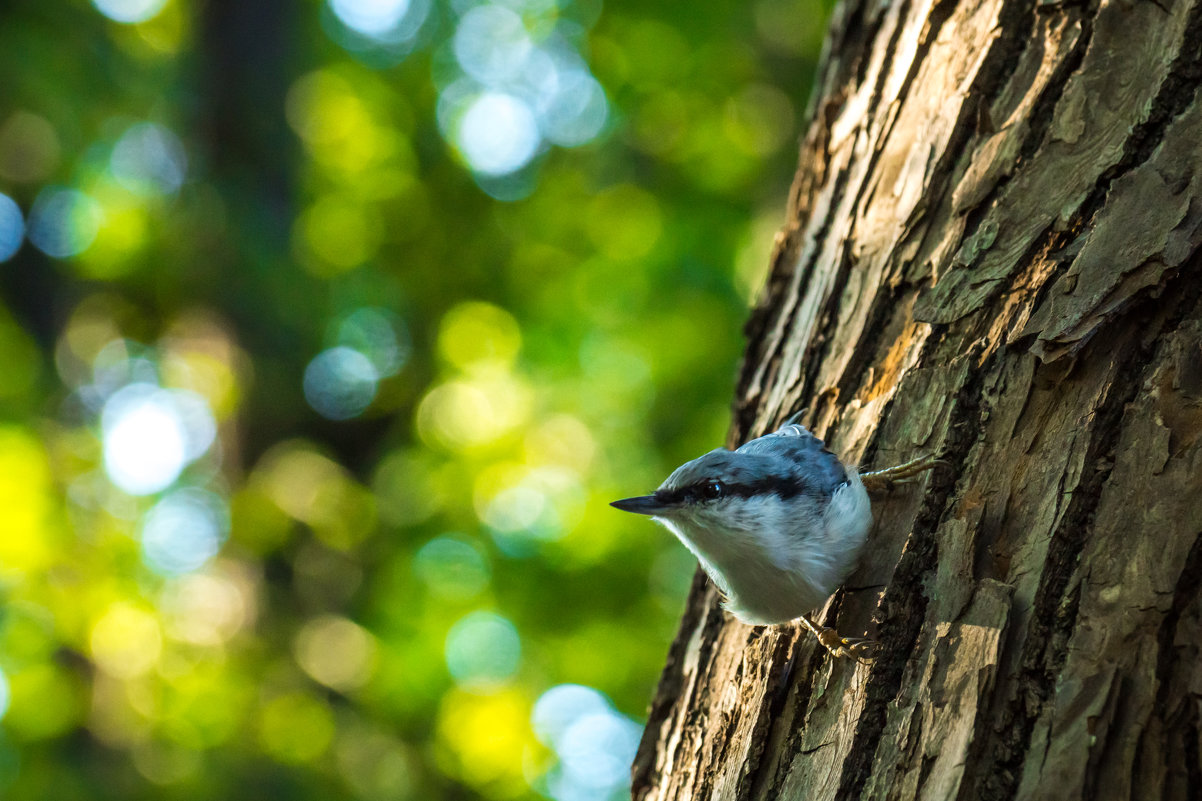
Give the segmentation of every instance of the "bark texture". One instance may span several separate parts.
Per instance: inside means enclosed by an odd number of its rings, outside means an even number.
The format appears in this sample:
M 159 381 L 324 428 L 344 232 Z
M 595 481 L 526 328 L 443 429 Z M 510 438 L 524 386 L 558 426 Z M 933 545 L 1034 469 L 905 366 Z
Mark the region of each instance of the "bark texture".
M 799 627 L 744 627 L 720 611 L 714 590 L 699 576 L 657 692 L 633 773 L 635 799 L 1202 799 L 1202 277 L 1202 0 L 1067 3 L 1021 0 L 848 0 L 837 10 L 828 41 L 785 230 L 778 239 L 769 282 L 748 327 L 750 341 L 737 392 L 731 445 L 765 432 L 797 409 L 809 408 L 804 421 L 848 461 L 876 468 L 935 452 L 953 465 L 874 503 L 875 527 L 861 567 L 818 616 L 847 635 L 874 635 L 886 648 L 870 665 L 832 659 Z

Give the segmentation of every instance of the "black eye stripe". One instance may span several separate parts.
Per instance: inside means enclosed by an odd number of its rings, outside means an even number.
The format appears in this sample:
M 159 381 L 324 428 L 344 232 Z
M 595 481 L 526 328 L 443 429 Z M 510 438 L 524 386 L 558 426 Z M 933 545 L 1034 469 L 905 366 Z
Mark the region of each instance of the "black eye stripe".
M 731 483 L 710 479 L 687 486 L 655 493 L 658 499 L 668 503 L 700 503 L 713 500 L 729 498 L 749 498 L 760 496 L 777 495 L 782 499 L 787 500 L 807 491 L 807 486 L 798 482 L 781 477 L 776 479 L 759 482 L 754 485 Z M 717 495 L 706 494 L 707 487 L 716 483 L 721 484 L 723 490 Z

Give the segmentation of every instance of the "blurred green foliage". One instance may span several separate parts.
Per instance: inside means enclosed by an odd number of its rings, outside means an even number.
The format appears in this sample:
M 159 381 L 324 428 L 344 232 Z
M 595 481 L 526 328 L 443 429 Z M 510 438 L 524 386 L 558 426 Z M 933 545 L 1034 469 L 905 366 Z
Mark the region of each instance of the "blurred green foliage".
M 0 31 L 0 292 L 0 795 L 7 799 L 274 798 L 620 798 L 641 720 L 683 604 L 694 563 L 664 532 L 608 508 L 607 501 L 652 489 L 674 465 L 722 442 L 743 320 L 780 222 L 826 10 L 823 0 L 727 0 L 698 4 L 620 0 L 309 0 L 19 0 L 6 6 Z

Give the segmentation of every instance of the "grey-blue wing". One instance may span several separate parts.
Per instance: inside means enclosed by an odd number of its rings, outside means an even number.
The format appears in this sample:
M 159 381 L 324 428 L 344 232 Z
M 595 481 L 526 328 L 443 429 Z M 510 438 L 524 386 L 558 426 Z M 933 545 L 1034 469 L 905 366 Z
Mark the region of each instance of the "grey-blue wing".
M 781 461 L 781 469 L 786 470 L 807 487 L 829 494 L 848 479 L 841 461 L 825 445 L 821 440 L 799 424 L 786 424 L 777 431 L 750 441 L 738 448 L 736 452 L 767 457 Z

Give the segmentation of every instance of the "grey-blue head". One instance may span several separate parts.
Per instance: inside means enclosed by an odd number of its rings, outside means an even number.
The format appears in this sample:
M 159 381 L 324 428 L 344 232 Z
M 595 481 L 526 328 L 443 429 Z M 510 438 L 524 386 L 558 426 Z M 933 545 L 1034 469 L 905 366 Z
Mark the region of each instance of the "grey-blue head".
M 733 452 L 723 448 L 716 449 L 677 468 L 652 495 L 623 499 L 610 504 L 622 510 L 654 516 L 661 516 L 733 499 L 750 500 L 773 496 L 782 501 L 790 501 L 802 495 L 809 504 L 824 507 L 836 490 L 847 482 L 847 471 L 841 462 L 815 437 L 800 425 L 787 425 L 775 433 L 750 441 Z

